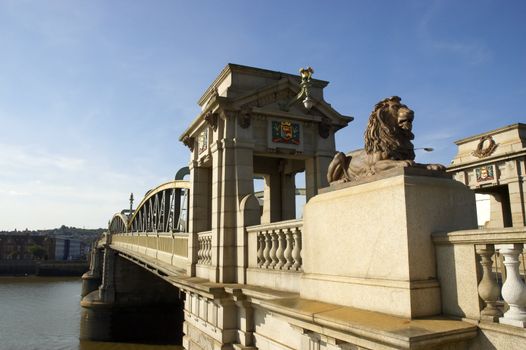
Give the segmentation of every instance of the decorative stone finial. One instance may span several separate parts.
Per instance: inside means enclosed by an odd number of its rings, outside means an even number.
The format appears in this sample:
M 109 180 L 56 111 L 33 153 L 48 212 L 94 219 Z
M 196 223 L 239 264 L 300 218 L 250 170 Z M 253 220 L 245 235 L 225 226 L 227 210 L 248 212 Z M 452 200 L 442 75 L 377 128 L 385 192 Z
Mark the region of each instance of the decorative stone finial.
M 302 78 L 302 81 L 310 82 L 312 75 L 314 72 L 314 71 L 310 66 L 306 68 L 301 68 L 299 71 Z

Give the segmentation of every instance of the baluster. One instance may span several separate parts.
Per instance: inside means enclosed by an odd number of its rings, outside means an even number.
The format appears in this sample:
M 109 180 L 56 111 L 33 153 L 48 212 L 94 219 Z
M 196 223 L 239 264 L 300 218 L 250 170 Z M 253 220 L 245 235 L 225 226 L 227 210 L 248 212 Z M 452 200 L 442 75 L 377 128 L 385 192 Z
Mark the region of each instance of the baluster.
M 264 262 L 264 257 L 263 252 L 265 243 L 264 238 L 264 236 L 262 232 L 258 232 L 257 235 L 258 246 L 257 255 L 257 266 L 261 268 Z
M 200 264 L 202 263 L 203 255 L 203 237 L 201 236 L 199 237 L 198 238 L 198 248 L 197 259 L 197 263 Z
M 206 248 L 207 246 L 206 253 L 206 262 L 209 266 L 211 264 L 212 260 L 212 236 L 207 236 L 206 239 Z
M 519 271 L 519 254 L 522 252 L 523 244 L 502 245 L 500 251 L 504 258 L 504 263 L 506 270 L 506 280 L 502 288 L 502 296 L 503 298 L 509 306 L 509 310 L 504 313 L 504 316 L 499 319 L 500 323 L 522 327 L 526 327 L 526 286 L 522 280 Z
M 292 252 L 292 256 L 294 260 L 294 263 L 292 267 L 295 271 L 300 269 L 302 264 L 300 250 L 301 252 L 301 239 L 300 232 L 299 228 L 294 228 L 293 236 L 294 242 L 294 247 Z
M 208 238 L 205 234 L 202 239 L 203 239 L 203 264 L 208 264 L 209 258 L 208 259 L 209 246 L 208 242 Z
M 209 250 L 208 243 L 208 238 L 206 235 L 202 237 L 203 243 L 203 249 L 202 247 L 203 253 L 203 264 L 208 264 L 208 248 Z
M 268 268 L 270 264 L 272 261 L 270 257 L 271 239 L 271 235 L 269 231 L 264 231 L 262 232 L 265 236 L 265 246 L 263 254 L 264 254 L 264 268 Z
M 270 252 L 271 263 L 270 264 L 270 268 L 274 269 L 276 265 L 279 261 L 276 254 L 277 250 L 278 242 L 278 236 L 276 232 L 272 231 L 271 230 L 270 236 L 271 234 L 272 242 L 272 246 Z
M 293 264 L 294 262 L 293 258 L 292 257 L 292 248 L 294 244 L 293 237 L 291 229 L 286 229 L 285 233 L 286 239 L 286 248 L 284 252 L 284 258 L 286 259 L 286 263 L 283 267 L 283 269 L 289 270 Z
M 500 289 L 496 281 L 495 276 L 492 270 L 493 263 L 492 258 L 495 252 L 494 245 L 490 244 L 486 244 L 479 247 L 476 252 L 480 257 L 481 259 L 479 263 L 482 267 L 482 278 L 478 286 L 479 295 L 486 305 L 486 306 L 481 312 L 481 318 L 488 318 L 496 322 L 502 314 L 501 310 L 496 306 L 500 295 Z
M 282 268 L 286 262 L 286 260 L 284 257 L 285 243 L 286 245 L 285 236 L 285 232 L 286 230 L 280 229 L 276 232 L 277 236 L 278 246 L 276 253 L 276 256 L 278 260 L 278 264 L 274 267 L 277 269 L 282 269 Z
M 207 254 L 207 248 L 208 250 L 207 241 L 207 237 L 205 236 L 201 236 L 201 246 L 202 264 L 207 264 L 208 257 Z

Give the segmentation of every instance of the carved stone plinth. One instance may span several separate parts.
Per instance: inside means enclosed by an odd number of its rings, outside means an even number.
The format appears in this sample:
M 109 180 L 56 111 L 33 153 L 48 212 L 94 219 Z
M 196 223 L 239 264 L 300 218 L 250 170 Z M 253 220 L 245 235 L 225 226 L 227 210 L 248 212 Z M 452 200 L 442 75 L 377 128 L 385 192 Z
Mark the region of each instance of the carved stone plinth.
M 434 247 L 431 240 L 431 232 L 476 228 L 475 195 L 463 185 L 436 172 L 407 168 L 389 170 L 380 177 L 372 177 L 367 182 L 344 184 L 335 190 L 323 193 L 311 199 L 307 204 L 304 211 L 303 264 L 304 275 L 301 286 L 301 297 L 407 317 L 419 317 L 441 314 L 440 290 L 437 279 Z

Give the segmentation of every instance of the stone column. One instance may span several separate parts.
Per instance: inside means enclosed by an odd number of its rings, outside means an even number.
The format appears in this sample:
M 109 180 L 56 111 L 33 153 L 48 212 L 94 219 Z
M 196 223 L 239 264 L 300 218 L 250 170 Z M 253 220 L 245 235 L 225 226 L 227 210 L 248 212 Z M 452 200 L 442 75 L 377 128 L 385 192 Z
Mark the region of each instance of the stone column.
M 270 198 L 271 194 L 270 191 L 270 180 L 269 175 L 262 175 L 264 183 L 263 196 L 263 207 L 262 211 L 261 222 L 262 224 L 266 224 L 271 222 L 271 214 L 270 209 L 271 205 Z
M 218 270 L 219 260 L 218 251 L 220 244 L 219 240 L 220 238 L 220 231 L 222 223 L 222 217 L 223 191 L 223 171 L 222 167 L 223 161 L 223 145 L 219 140 L 211 144 L 212 162 L 212 182 L 211 205 L 211 229 L 212 233 L 211 256 L 211 264 L 214 268 L 214 271 L 210 271 L 209 279 L 214 282 L 219 282 L 219 275 Z
M 235 145 L 232 139 L 225 139 L 221 140 L 223 148 L 222 157 L 223 161 L 222 174 L 220 205 L 219 209 L 217 213 L 220 224 L 217 231 L 219 235 L 218 240 L 218 282 L 235 282 L 236 255 L 236 241 L 237 221 L 236 223 L 238 208 L 237 185 L 240 184 L 237 177 L 236 160 L 236 153 Z
M 325 155 L 316 155 L 316 157 L 309 159 L 305 161 L 306 187 L 306 201 L 318 194 L 318 189 L 329 186 L 326 179 L 328 166 L 333 157 Z
M 517 227 L 526 226 L 525 200 L 525 196 L 526 192 L 525 188 L 524 183 L 517 181 L 508 184 L 509 196 L 512 221 L 512 226 Z
M 504 227 L 504 220 L 502 200 L 502 196 L 498 193 L 490 193 L 490 220 L 487 226 L 489 228 L 500 228 Z
M 281 220 L 286 220 L 295 219 L 296 213 L 295 190 L 296 190 L 295 183 L 295 173 L 282 173 L 281 176 Z
M 235 166 L 237 185 L 237 208 L 236 221 L 235 254 L 236 258 L 235 263 L 236 267 L 235 276 L 236 283 L 246 283 L 246 269 L 248 266 L 248 243 L 246 227 L 260 223 L 260 210 L 259 203 L 254 195 L 254 179 L 253 152 L 254 144 L 248 140 L 244 140 L 240 138 L 236 138 L 235 143 Z
M 253 192 L 253 144 L 246 140 L 230 137 L 232 126 L 227 119 L 225 123 L 225 136 L 216 147 L 218 151 L 214 153 L 214 172 L 218 178 L 218 182 L 214 191 L 216 210 L 213 210 L 215 229 L 212 230 L 217 233 L 217 250 L 218 255 L 217 264 L 218 273 L 217 282 L 235 282 L 237 262 L 236 255 L 237 246 L 236 241 L 238 230 L 237 217 L 240 203 L 243 197 Z M 215 159 L 221 157 L 220 161 Z
M 210 201 L 211 203 L 210 188 L 211 186 L 210 169 L 197 166 L 197 161 L 192 161 L 189 166 L 190 170 L 190 180 L 192 184 L 192 189 L 190 190 L 189 207 L 189 215 L 188 219 L 189 223 L 188 259 L 187 274 L 190 276 L 195 276 L 195 266 L 197 263 L 197 254 L 198 250 L 197 233 L 209 230 L 211 226 L 210 220 L 211 212 Z
M 267 223 L 281 221 L 282 206 L 281 193 L 282 195 L 281 186 L 281 175 L 276 171 L 265 175 L 264 176 L 265 185 L 264 190 L 264 198 L 263 213 L 261 221 L 263 223 Z

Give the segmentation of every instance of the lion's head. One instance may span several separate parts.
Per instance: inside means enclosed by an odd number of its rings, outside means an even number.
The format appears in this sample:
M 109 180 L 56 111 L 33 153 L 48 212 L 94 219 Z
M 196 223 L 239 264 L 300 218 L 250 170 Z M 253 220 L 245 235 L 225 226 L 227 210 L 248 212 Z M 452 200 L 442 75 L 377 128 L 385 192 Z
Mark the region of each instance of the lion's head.
M 405 105 L 401 103 L 401 98 L 397 96 L 393 96 L 385 99 L 377 103 L 369 118 L 368 124 L 364 135 L 365 141 L 365 150 L 367 154 L 380 154 L 380 159 L 405 160 L 415 160 L 414 146 L 411 141 L 414 137 L 412 130 L 412 124 L 414 117 L 414 112 Z

